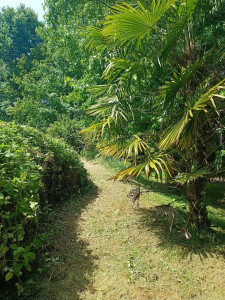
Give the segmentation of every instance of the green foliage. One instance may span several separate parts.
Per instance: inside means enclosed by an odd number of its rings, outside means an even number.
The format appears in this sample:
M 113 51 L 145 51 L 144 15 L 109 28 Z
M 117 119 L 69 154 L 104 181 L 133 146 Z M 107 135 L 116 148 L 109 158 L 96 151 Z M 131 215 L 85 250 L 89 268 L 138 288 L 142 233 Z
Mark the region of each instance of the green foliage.
M 0 29 L 1 33 L 0 38 L 0 56 L 4 61 L 12 66 L 13 62 L 17 59 L 22 57 L 23 53 L 27 56 L 31 56 L 31 52 L 35 50 L 42 42 L 41 38 L 37 34 L 35 30 L 39 26 L 41 26 L 41 24 L 38 20 L 37 16 L 32 9 L 28 8 L 21 4 L 16 10 L 13 8 L 7 7 L 2 9 L 0 13 Z
M 138 0 L 139 9 L 134 8 L 130 5 L 124 2 L 123 5 L 116 5 L 112 10 L 112 14 L 106 16 L 105 28 L 103 29 L 102 33 L 110 42 L 115 43 L 119 45 L 129 44 L 135 41 L 138 47 L 141 41 L 145 38 L 149 38 L 150 34 L 154 28 L 155 25 L 166 12 L 174 4 L 175 0 L 167 0 L 157 1 L 153 0 L 151 4 L 146 10 Z
M 82 151 L 82 150 L 84 146 L 84 142 L 81 135 L 77 133 L 80 131 L 83 126 L 82 122 L 75 119 L 71 120 L 65 117 L 62 120 L 54 122 L 53 124 L 48 127 L 47 132 L 50 135 L 56 138 L 61 138 L 65 140 L 67 144 L 71 145 L 75 150 L 79 152 Z
M 78 33 L 78 27 L 85 24 L 90 21 L 94 22 L 99 16 L 103 16 L 103 12 L 104 8 L 98 3 L 94 4 L 89 3 L 85 4 L 79 3 L 67 3 L 66 8 L 62 1 L 45 1 L 49 11 L 46 15 L 47 26 L 37 28 L 37 33 L 44 41 L 38 54 L 28 68 L 27 65 L 27 60 L 24 56 L 18 60 L 14 72 L 11 82 L 14 94 L 13 105 L 8 102 L 3 106 L 7 111 L 7 117 L 20 124 L 25 124 L 45 131 L 56 122 L 58 129 L 67 126 L 64 121 L 64 125 L 58 125 L 63 120 L 68 119 L 68 123 L 74 119 L 80 121 L 81 119 L 88 123 L 89 117 L 84 117 L 85 110 L 89 105 L 93 103 L 93 98 L 87 90 L 88 85 L 97 84 L 101 82 L 101 74 L 103 70 L 103 62 L 92 56 L 84 50 L 83 38 Z M 67 140 L 73 142 L 72 133 L 67 135 L 63 129 L 64 132 L 67 136 Z M 7 90 L 4 94 L 4 102 L 8 92 Z M 54 24 L 49 20 L 54 18 Z M 82 142 L 81 145 L 75 147 L 82 148 Z M 58 15 L 52 15 L 57 11 Z M 68 18 L 64 17 L 68 12 Z M 63 136 L 61 132 L 58 136 Z M 57 24 L 57 30 L 54 29 Z
M 42 26 L 33 10 L 22 5 L 21 5 L 16 9 L 8 7 L 4 8 L 0 12 L 0 65 L 1 63 L 0 72 L 0 119 L 4 121 L 8 121 L 12 119 L 7 113 L 8 108 L 13 106 L 17 99 L 22 97 L 23 90 L 20 84 L 23 80 L 24 75 L 31 71 L 33 62 L 37 59 L 42 59 L 42 54 L 40 50 L 43 42 L 39 35 L 36 33 L 36 29 Z
M 5 123 L 1 122 L 0 127 L 1 138 L 0 149 L 0 166 L 1 164 L 0 194 L 0 276 L 5 276 L 6 281 L 10 280 L 13 276 L 19 277 L 23 274 L 25 270 L 31 271 L 31 264 L 36 258 L 36 253 L 41 244 L 41 237 L 38 233 L 38 222 L 40 217 L 40 213 L 49 203 L 53 204 L 81 191 L 87 184 L 87 175 L 74 150 L 61 141 L 47 136 L 34 129 L 24 126 L 19 126 L 12 123 Z
M 158 175 L 163 172 L 170 173 L 170 157 L 177 161 L 173 166 L 175 175 L 180 174 L 179 181 L 186 185 L 191 217 L 197 221 L 199 227 L 209 226 L 206 209 L 201 193 L 207 180 L 215 165 L 215 153 L 223 149 L 224 119 L 222 115 L 224 108 L 224 72 L 223 68 L 225 55 L 223 19 L 224 1 L 203 1 L 191 0 L 168 1 L 147 1 L 140 2 L 136 5 L 124 3 L 114 6 L 102 22 L 101 26 L 91 26 L 87 28 L 86 42 L 89 49 L 95 48 L 102 56 L 101 48 L 108 49 L 108 63 L 102 77 L 107 81 L 106 85 L 92 89 L 102 98 L 89 109 L 90 114 L 96 116 L 96 122 L 82 131 L 87 138 L 96 140 L 103 155 L 114 156 L 128 160 L 132 164 L 128 169 L 118 173 L 114 178 L 121 179 L 134 176 L 138 176 L 143 172 L 148 176 L 152 170 Z M 143 137 L 146 144 L 144 148 L 140 149 L 137 137 Z
M 10 84 L 10 74 L 8 66 L 4 63 L 2 59 L 0 59 L 0 120 L 7 121 L 9 120 L 9 116 L 7 116 L 7 108 L 12 105 L 13 101 L 13 97 L 11 97 L 12 91 Z

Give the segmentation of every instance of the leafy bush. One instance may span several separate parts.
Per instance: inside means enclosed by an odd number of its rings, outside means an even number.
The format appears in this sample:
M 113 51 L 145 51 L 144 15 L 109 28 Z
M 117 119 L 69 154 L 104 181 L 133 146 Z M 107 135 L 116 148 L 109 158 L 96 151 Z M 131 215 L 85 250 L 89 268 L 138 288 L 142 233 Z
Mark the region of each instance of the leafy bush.
M 97 157 L 98 153 L 99 153 L 96 147 L 96 142 L 88 141 L 86 141 L 86 143 L 83 149 L 81 154 L 88 160 L 91 160 Z
M 8 123 L 0 122 L 0 231 L 0 279 L 4 276 L 7 281 L 14 277 L 20 277 L 25 269 L 31 272 L 31 262 L 35 261 L 37 249 L 41 246 L 41 236 L 37 233 L 39 217 L 41 211 L 49 202 L 54 203 L 61 200 L 66 196 L 70 196 L 75 193 L 79 193 L 87 184 L 87 174 L 73 149 L 61 141 L 47 136 L 35 129 L 25 126 L 16 125 L 12 123 Z
M 75 150 L 79 152 L 83 149 L 84 145 L 83 137 L 77 133 L 82 129 L 82 125 L 81 121 L 77 121 L 76 119 L 71 120 L 67 118 L 64 117 L 62 120 L 54 122 L 55 123 L 51 124 L 47 130 L 47 133 L 56 138 L 63 138 L 66 142 L 67 143 L 75 148 Z

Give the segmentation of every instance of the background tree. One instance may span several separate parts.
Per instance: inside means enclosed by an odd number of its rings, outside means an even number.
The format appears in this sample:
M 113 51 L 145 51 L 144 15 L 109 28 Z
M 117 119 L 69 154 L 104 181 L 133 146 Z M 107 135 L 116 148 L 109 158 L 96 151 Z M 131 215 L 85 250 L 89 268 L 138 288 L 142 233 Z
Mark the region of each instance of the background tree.
M 21 5 L 16 9 L 8 7 L 2 9 L 0 13 L 0 57 L 2 66 L 0 71 L 1 73 L 1 93 L 0 98 L 1 120 L 8 120 L 10 119 L 6 112 L 7 108 L 14 105 L 16 98 L 21 97 L 18 80 L 15 79 L 21 78 L 32 69 L 32 62 L 37 59 L 40 59 L 40 49 L 43 41 L 35 30 L 43 25 L 38 20 L 37 16 L 32 9 L 27 8 L 23 5 Z
M 18 59 L 24 54 L 28 57 L 32 56 L 32 52 L 42 45 L 42 40 L 38 34 L 36 33 L 36 29 L 42 25 L 38 20 L 37 16 L 32 9 L 28 8 L 21 4 L 17 9 L 12 8 L 8 7 L 2 9 L 0 13 L 0 24 L 1 28 L 0 43 L 0 56 L 3 61 L 13 67 L 13 63 Z
M 44 41 L 38 58 L 33 60 L 31 69 L 27 72 L 15 74 L 13 79 L 16 84 L 20 93 L 14 107 L 10 108 L 9 113 L 16 123 L 28 124 L 33 127 L 46 131 L 48 127 L 55 128 L 54 137 L 57 132 L 61 138 L 63 134 L 68 142 L 72 142 L 70 130 L 74 131 L 82 128 L 86 125 L 90 124 L 89 117 L 85 116 L 85 111 L 88 106 L 93 103 L 93 97 L 88 91 L 88 85 L 99 84 L 102 82 L 101 75 L 104 68 L 104 61 L 92 56 L 85 49 L 82 36 L 80 34 L 80 27 L 93 24 L 103 17 L 107 6 L 97 1 L 84 3 L 68 2 L 66 7 L 62 1 L 44 1 L 47 8 L 46 19 L 46 26 L 38 29 L 38 33 Z M 20 60 L 20 66 L 23 70 L 23 57 Z M 80 141 L 80 137 L 77 135 L 74 140 Z M 53 133 L 53 130 L 49 130 L 48 133 Z M 77 144 L 77 149 L 80 149 Z

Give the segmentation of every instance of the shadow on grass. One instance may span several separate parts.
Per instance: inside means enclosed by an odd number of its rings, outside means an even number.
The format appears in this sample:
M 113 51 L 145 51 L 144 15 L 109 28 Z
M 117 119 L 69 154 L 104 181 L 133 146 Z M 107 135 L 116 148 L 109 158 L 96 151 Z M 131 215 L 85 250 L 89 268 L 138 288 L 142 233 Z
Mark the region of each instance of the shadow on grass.
M 141 216 L 141 225 L 148 228 L 149 231 L 153 232 L 160 238 L 159 242 L 159 246 L 163 248 L 169 248 L 173 249 L 175 247 L 180 250 L 183 256 L 191 260 L 193 255 L 198 255 L 202 261 L 210 256 L 221 255 L 225 256 L 222 248 L 225 243 L 225 233 L 224 231 L 225 227 L 220 229 L 223 231 L 218 230 L 207 231 L 199 233 L 192 230 L 191 233 L 192 236 L 190 240 L 185 238 L 183 229 L 185 226 L 185 221 L 187 217 L 187 214 L 184 210 L 176 208 L 177 214 L 171 233 L 169 232 L 170 222 L 167 215 L 159 214 L 156 208 L 141 208 L 139 209 Z
M 22 299 L 33 299 L 37 300 L 46 299 L 71 299 L 78 300 L 83 298 L 79 295 L 88 288 L 92 290 L 92 284 L 91 279 L 93 271 L 97 268 L 97 263 L 98 257 L 94 256 L 88 247 L 89 245 L 87 241 L 80 238 L 79 235 L 79 221 L 82 217 L 81 214 L 85 212 L 87 205 L 95 200 L 98 194 L 97 188 L 94 185 L 89 193 L 73 200 L 65 202 L 55 209 L 48 221 L 48 227 L 47 232 L 53 231 L 52 237 L 46 250 L 45 264 L 44 269 L 47 263 L 48 269 L 44 274 L 40 275 L 38 279 L 34 281 L 34 288 L 31 296 Z
M 211 256 L 222 255 L 225 257 L 225 253 L 223 247 L 225 243 L 225 220 L 216 213 L 210 211 L 210 218 L 212 222 L 212 229 L 209 231 L 199 232 L 191 230 L 192 239 L 185 239 L 184 230 L 187 218 L 187 210 L 188 206 L 185 199 L 185 191 L 165 183 L 146 181 L 144 178 L 133 180 L 133 184 L 140 185 L 142 189 L 147 189 L 152 186 L 152 191 L 153 191 L 165 196 L 169 196 L 173 199 L 177 199 L 175 207 L 177 214 L 173 226 L 172 233 L 169 229 L 171 224 L 167 215 L 162 213 L 160 214 L 156 207 L 146 208 L 140 208 L 139 212 L 141 216 L 141 225 L 148 228 L 148 230 L 155 233 L 160 239 L 159 246 L 165 248 L 171 248 L 175 247 L 180 249 L 184 257 L 191 259 L 193 255 L 199 255 L 201 260 L 205 259 Z M 209 205 L 223 209 L 223 202 L 220 201 L 225 198 L 224 197 L 225 186 L 219 188 L 213 183 L 206 187 L 206 195 L 209 200 L 208 203 Z
M 209 205 L 215 208 L 218 208 L 225 209 L 225 183 L 208 183 L 205 188 L 206 198 Z
M 151 189 L 152 192 L 156 192 L 162 194 L 162 195 L 179 196 L 183 196 L 185 192 L 184 189 L 180 188 L 177 186 L 163 182 L 160 182 L 153 179 L 153 177 L 148 181 L 143 177 L 138 177 L 140 178 L 135 178 L 130 181 L 130 184 L 139 185 L 141 189 Z

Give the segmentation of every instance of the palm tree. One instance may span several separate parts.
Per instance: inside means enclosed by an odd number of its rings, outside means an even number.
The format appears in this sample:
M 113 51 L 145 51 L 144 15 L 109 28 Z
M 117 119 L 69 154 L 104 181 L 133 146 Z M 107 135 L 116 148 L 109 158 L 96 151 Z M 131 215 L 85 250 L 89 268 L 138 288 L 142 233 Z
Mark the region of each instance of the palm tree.
M 205 183 L 210 178 L 214 152 L 221 147 L 221 142 L 218 138 L 218 134 L 221 130 L 223 121 L 221 115 L 224 109 L 223 99 L 225 86 L 224 71 L 225 54 L 224 49 L 224 22 L 223 13 L 225 6 L 223 1 L 171 0 L 150 1 L 139 1 L 136 6 L 125 3 L 112 7 L 111 14 L 107 15 L 102 28 L 86 28 L 87 47 L 101 53 L 108 52 L 109 62 L 103 75 L 106 84 L 94 88 L 96 95 L 100 99 L 95 106 L 90 108 L 90 113 L 97 116 L 98 122 L 83 131 L 88 136 L 98 140 L 101 154 L 122 157 L 131 163 L 131 167 L 115 176 L 120 179 L 139 175 L 143 172 L 149 177 L 150 172 L 154 171 L 160 178 L 165 171 L 170 177 L 175 167 L 181 181 L 186 184 L 190 213 L 189 219 L 191 224 L 203 228 L 210 225 L 207 215 L 206 208 L 202 194 Z M 178 164 L 173 164 L 174 157 L 178 160 Z

